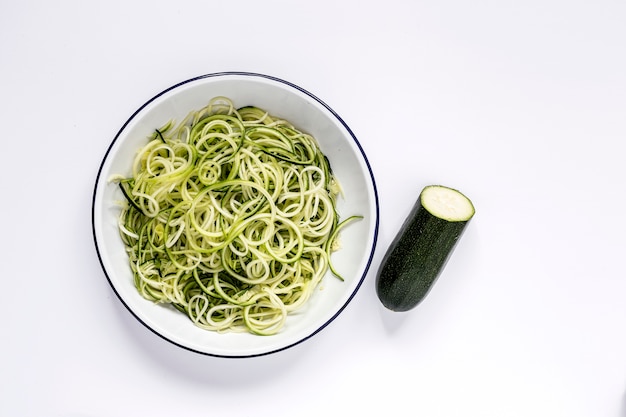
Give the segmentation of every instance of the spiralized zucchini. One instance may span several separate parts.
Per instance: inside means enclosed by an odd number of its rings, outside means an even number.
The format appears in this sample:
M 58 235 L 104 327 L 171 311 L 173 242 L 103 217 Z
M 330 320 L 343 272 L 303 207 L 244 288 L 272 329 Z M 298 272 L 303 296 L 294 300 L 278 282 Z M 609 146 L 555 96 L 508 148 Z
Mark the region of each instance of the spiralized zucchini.
M 168 303 L 186 314 L 198 327 L 219 332 L 246 331 L 261 335 L 275 334 L 284 326 L 287 315 L 303 306 L 329 269 L 340 278 L 330 262 L 338 231 L 347 223 L 360 217 L 354 215 L 340 223 L 335 201 L 340 190 L 327 160 L 313 137 L 298 130 L 287 121 L 278 119 L 255 107 L 236 108 L 227 97 L 215 97 L 205 108 L 193 112 L 177 126 L 172 122 L 157 130 L 147 145 L 139 151 L 133 162 L 131 178 L 115 177 L 126 198 L 119 219 L 119 229 L 128 254 L 136 288 L 145 299 L 160 303 Z

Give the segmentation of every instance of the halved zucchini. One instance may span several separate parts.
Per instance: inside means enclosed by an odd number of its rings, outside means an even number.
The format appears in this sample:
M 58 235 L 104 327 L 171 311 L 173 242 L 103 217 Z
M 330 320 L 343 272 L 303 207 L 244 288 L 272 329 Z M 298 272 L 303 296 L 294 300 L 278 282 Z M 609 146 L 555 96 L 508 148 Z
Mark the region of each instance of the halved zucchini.
M 415 307 L 424 299 L 443 270 L 465 228 L 475 213 L 475 209 L 471 201 L 459 191 L 439 185 L 425 187 L 397 235 L 384 256 L 379 269 L 376 282 L 377 295 L 384 306 L 393 311 L 407 311 Z

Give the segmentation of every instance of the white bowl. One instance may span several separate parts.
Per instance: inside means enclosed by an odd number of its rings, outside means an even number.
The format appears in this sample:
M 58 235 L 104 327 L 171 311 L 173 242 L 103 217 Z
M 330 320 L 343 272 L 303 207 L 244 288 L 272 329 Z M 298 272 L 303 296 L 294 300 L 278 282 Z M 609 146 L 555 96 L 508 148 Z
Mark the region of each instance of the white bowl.
M 102 161 L 95 184 L 92 212 L 93 233 L 100 262 L 108 280 L 120 300 L 135 317 L 148 328 L 163 338 L 183 348 L 203 354 L 222 357 L 251 357 L 277 352 L 309 339 L 337 317 L 357 293 L 370 267 L 376 244 L 379 219 L 378 198 L 373 174 L 361 145 L 345 122 L 327 105 L 315 96 L 294 84 L 269 76 L 251 73 L 229 72 L 204 75 L 176 84 L 147 101 L 124 124 L 113 140 Z M 132 160 L 137 150 L 146 143 L 146 137 L 170 120 L 180 121 L 191 111 L 204 107 L 214 96 L 227 96 L 238 107 L 254 105 L 291 122 L 298 128 L 311 134 L 318 140 L 323 153 L 327 156 L 344 192 L 336 204 L 341 219 L 356 214 L 364 216 L 363 220 L 352 223 L 341 232 L 341 249 L 333 254 L 333 264 L 346 280 L 341 282 L 329 273 L 304 308 L 288 318 L 285 325 L 277 335 L 261 336 L 245 333 L 220 334 L 199 328 L 185 315 L 165 305 L 157 305 L 141 297 L 133 284 L 133 278 L 117 225 L 120 208 L 116 202 L 123 200 L 119 187 L 108 181 L 113 174 L 130 175 Z

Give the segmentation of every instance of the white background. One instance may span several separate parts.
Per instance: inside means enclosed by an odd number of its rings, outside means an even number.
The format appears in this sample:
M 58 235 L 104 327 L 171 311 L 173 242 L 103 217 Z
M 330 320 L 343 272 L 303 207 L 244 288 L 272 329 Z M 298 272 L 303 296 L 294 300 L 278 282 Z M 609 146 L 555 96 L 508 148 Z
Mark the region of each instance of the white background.
M 151 1 L 115 0 L 105 1 L 4 1 L 0 6 L 1 235 L 0 256 L 2 339 L 0 346 L 0 415 L 84 417 L 149 415 L 314 416 L 324 413 L 443 416 L 603 416 L 626 417 L 626 221 L 626 178 L 623 142 L 626 138 L 626 2 L 617 0 L 433 1 Z M 321 98 L 343 117 L 359 139 L 372 165 L 379 191 L 381 220 L 376 256 L 360 292 L 337 320 L 309 341 L 281 353 L 253 359 L 219 359 L 185 351 L 159 338 L 136 321 L 117 299 L 99 266 L 91 231 L 91 200 L 98 167 L 107 147 L 125 120 L 146 100 L 170 85 L 203 74 L 230 70 L 260 72 L 294 82 Z M 375 296 L 374 281 L 381 258 L 423 186 L 436 182 L 460 189 L 472 199 L 478 211 L 441 278 L 423 303 L 407 314 L 385 312 Z

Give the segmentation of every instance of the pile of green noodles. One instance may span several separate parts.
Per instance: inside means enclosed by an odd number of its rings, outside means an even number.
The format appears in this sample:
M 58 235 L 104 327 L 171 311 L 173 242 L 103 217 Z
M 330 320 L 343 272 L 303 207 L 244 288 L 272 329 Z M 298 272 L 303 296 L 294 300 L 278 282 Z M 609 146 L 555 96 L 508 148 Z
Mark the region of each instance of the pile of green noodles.
M 193 112 L 176 126 L 172 121 L 155 132 L 149 143 L 138 152 L 132 167 L 132 177 L 115 177 L 126 198 L 119 220 L 119 228 L 128 254 L 136 288 L 144 298 L 159 303 L 168 303 L 187 315 L 199 327 L 217 332 L 246 331 L 261 335 L 275 334 L 283 327 L 288 314 L 302 307 L 329 269 L 333 272 L 329 254 L 335 249 L 337 231 L 356 215 L 340 223 L 336 207 L 336 199 L 339 189 L 326 158 L 313 137 L 255 107 L 236 108 L 227 97 L 215 97 L 205 108 Z

